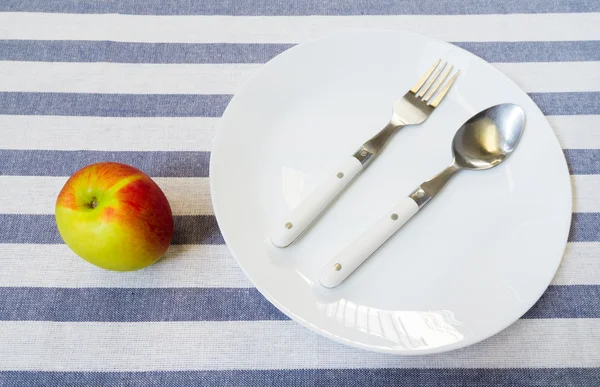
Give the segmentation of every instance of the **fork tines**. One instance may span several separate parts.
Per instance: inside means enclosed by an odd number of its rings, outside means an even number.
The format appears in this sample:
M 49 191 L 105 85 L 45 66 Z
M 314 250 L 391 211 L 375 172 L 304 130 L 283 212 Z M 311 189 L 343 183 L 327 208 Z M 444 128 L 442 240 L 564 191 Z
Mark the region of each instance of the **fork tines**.
M 448 66 L 448 62 L 445 62 L 440 66 L 441 59 L 438 59 L 410 90 L 416 97 L 427 103 L 432 107 L 437 107 L 447 93 L 457 77 L 460 71 L 456 71 L 452 77 L 444 84 L 444 82 L 451 72 L 453 68 L 453 65 Z M 435 97 L 432 101 L 431 99 L 435 94 Z

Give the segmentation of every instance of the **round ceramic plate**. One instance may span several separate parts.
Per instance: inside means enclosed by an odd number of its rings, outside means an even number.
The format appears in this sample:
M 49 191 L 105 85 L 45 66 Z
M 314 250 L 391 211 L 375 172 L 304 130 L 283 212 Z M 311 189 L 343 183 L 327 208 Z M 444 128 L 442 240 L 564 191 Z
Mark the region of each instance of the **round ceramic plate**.
M 237 92 L 223 116 L 211 156 L 210 179 L 214 210 L 224 239 L 246 275 L 269 301 L 294 320 L 333 340 L 369 350 L 406 355 L 429 354 L 463 347 L 493 336 L 523 315 L 544 293 L 559 265 L 567 240 L 571 216 L 571 191 L 569 174 L 563 152 L 549 124 L 535 103 L 509 79 L 483 60 L 451 44 L 415 34 L 397 31 L 353 31 L 301 44 L 272 59 Z M 499 167 L 485 171 L 465 171 L 456 176 L 432 202 L 395 235 L 340 286 L 331 290 L 322 287 L 316 277 L 322 265 L 421 183 L 451 163 L 451 139 L 464 121 L 486 107 L 507 102 L 518 104 L 526 111 L 526 129 L 514 154 Z M 288 211 L 298 205 L 341 162 L 389 121 L 393 102 L 403 95 L 438 58 L 449 61 L 462 72 L 444 101 L 424 124 L 406 128 L 397 133 L 381 154 L 303 236 L 287 249 L 272 246 L 268 231 Z

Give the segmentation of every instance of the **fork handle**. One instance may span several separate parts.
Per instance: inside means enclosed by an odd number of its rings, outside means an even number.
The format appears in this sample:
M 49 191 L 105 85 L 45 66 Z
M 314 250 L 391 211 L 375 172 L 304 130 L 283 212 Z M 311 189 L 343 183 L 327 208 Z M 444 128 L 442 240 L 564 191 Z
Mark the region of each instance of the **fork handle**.
M 415 201 L 409 197 L 405 197 L 387 213 L 371 226 L 357 239 L 349 245 L 326 264 L 321 270 L 318 277 L 319 281 L 324 287 L 331 288 L 338 286 L 364 262 L 370 256 L 414 215 L 418 212 L 419 207 Z
M 350 156 L 341 166 L 327 177 L 301 204 L 286 215 L 283 219 L 279 221 L 271 232 L 271 240 L 274 245 L 278 247 L 286 247 L 293 243 L 311 224 L 360 172 L 363 167 L 360 161 L 354 157 Z

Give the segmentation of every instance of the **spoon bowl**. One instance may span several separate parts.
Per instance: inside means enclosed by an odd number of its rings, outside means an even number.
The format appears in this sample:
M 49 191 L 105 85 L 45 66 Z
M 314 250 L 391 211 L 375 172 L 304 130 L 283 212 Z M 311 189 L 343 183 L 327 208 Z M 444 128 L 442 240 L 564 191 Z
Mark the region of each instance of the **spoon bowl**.
M 479 170 L 489 169 L 499 164 L 513 152 L 523 132 L 525 121 L 525 114 L 522 108 L 514 104 L 501 104 L 486 109 L 473 116 L 459 128 L 454 137 L 452 144 L 452 149 L 456 166 L 462 169 Z

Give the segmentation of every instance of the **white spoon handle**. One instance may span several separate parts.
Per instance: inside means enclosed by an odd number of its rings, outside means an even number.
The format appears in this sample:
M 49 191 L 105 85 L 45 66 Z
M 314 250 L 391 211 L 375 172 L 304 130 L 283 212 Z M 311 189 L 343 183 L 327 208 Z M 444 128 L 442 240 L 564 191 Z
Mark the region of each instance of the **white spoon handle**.
M 321 270 L 318 278 L 320 283 L 325 287 L 330 288 L 336 287 L 340 284 L 353 272 L 388 239 L 406 223 L 412 216 L 418 212 L 419 207 L 415 201 L 408 196 L 402 200 L 385 215 L 369 228 L 357 239 L 348 246 L 325 265 Z
M 297 207 L 289 213 L 280 221 L 275 226 L 271 233 L 271 240 L 274 245 L 278 247 L 287 247 L 297 239 L 310 225 L 319 215 L 339 194 L 362 169 L 362 163 L 354 157 L 350 156 L 339 168 L 329 175 L 325 181 L 320 185 Z

